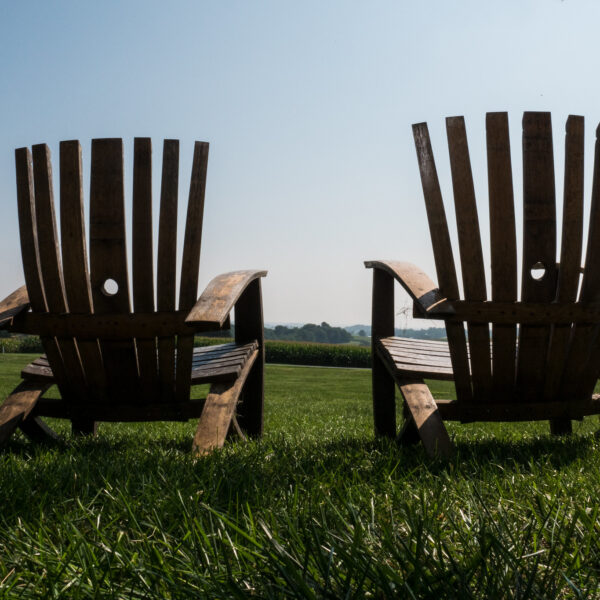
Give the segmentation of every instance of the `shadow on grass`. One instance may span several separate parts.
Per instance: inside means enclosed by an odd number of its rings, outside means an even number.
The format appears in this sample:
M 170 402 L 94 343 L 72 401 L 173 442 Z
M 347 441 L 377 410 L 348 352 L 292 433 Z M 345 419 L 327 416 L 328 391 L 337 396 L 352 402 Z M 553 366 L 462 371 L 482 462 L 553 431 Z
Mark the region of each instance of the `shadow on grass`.
M 449 462 L 428 458 L 421 445 L 401 448 L 393 441 L 368 438 L 341 438 L 320 442 L 316 440 L 294 440 L 282 435 L 253 442 L 229 444 L 222 450 L 205 457 L 195 458 L 190 454 L 191 439 L 184 435 L 171 439 L 163 436 L 148 440 L 140 435 L 71 439 L 40 445 L 19 438 L 10 442 L 0 456 L 0 502 L 4 508 L 4 515 L 20 516 L 28 504 L 37 511 L 40 503 L 61 505 L 74 499 L 91 501 L 109 488 L 131 495 L 145 493 L 157 505 L 172 502 L 174 493 L 189 498 L 198 496 L 215 507 L 226 507 L 236 498 L 242 498 L 252 506 L 269 505 L 285 490 L 296 488 L 308 497 L 315 488 L 322 487 L 368 487 L 374 495 L 392 481 L 400 485 L 438 476 L 467 478 L 472 481 L 488 478 L 490 469 L 515 470 L 533 473 L 544 466 L 560 469 L 586 457 L 593 449 L 595 440 L 592 435 L 575 435 L 565 438 L 544 436 L 514 441 L 489 439 L 476 441 L 458 441 L 456 456 Z

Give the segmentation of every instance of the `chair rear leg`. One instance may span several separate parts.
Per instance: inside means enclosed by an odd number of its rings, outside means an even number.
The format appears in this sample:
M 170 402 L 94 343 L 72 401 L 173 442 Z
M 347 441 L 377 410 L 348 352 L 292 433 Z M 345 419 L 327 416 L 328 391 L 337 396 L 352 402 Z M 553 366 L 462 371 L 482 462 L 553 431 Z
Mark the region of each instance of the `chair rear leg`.
M 417 429 L 426 451 L 429 456 L 438 456 L 442 458 L 449 458 L 453 453 L 454 449 L 434 399 L 427 385 L 421 380 L 399 382 L 399 387 L 406 404 L 408 410 Z
M 550 421 L 550 434 L 558 436 L 572 434 L 572 421 L 569 419 L 554 419 Z
M 77 437 L 84 436 L 96 436 L 98 428 L 98 424 L 94 421 L 88 418 L 81 417 L 71 419 L 71 425 L 72 435 Z
M 383 362 L 374 350 L 372 354 L 372 382 L 373 404 L 375 435 L 393 438 L 396 436 L 396 412 L 395 389 L 395 383 L 393 378 L 389 373 Z
M 237 410 L 237 420 L 242 430 L 250 437 L 258 437 L 262 435 L 263 431 L 264 393 L 264 363 L 262 359 L 262 355 L 259 355 L 252 368 L 245 383 L 240 397 L 241 401 Z

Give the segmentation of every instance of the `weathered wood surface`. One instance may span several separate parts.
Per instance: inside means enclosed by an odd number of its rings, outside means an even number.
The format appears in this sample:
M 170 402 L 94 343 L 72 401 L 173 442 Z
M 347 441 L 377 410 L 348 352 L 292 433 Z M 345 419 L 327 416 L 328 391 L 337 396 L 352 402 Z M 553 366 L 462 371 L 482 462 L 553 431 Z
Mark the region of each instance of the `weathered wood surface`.
M 600 350 L 598 336 L 598 329 L 597 325 L 576 325 L 573 329 L 565 373 L 561 387 L 561 393 L 569 393 L 574 400 L 584 400 L 592 393 L 598 378 Z M 579 296 L 579 302 L 588 303 L 600 301 L 600 125 L 596 130 L 595 151 L 590 213 L 585 265 Z
M 209 144 L 201 142 L 196 142 L 194 152 L 187 211 L 186 224 L 184 239 L 179 296 L 179 309 L 183 311 L 190 311 L 197 300 L 198 277 L 201 245 Z M 192 365 L 193 336 L 179 336 L 177 342 L 177 367 L 175 385 L 175 395 L 177 400 L 181 401 L 189 397 L 190 383 L 190 376 Z
M 517 300 L 517 260 L 516 233 L 508 117 L 506 113 L 488 113 L 486 117 L 486 131 L 491 257 L 491 296 L 493 302 L 513 302 Z M 500 401 L 514 393 L 516 370 L 516 327 L 511 324 L 504 325 L 494 324 L 492 328 L 492 365 L 493 399 Z
M 523 119 L 523 244 L 521 298 L 524 302 L 550 303 L 555 299 L 557 279 L 556 260 L 556 220 L 554 166 L 551 119 L 549 113 L 525 112 Z M 550 327 L 523 325 L 519 331 L 519 350 L 517 362 L 517 391 L 522 400 L 541 399 L 543 392 L 546 360 L 550 336 Z M 535 280 L 532 271 L 539 264 L 544 271 L 542 277 Z
M 36 312 L 47 312 L 48 308 L 42 278 L 39 251 L 33 176 L 33 167 L 31 153 L 28 148 L 20 148 L 15 151 L 19 228 L 24 275 L 32 310 Z M 52 360 L 57 383 L 63 392 L 69 393 L 64 383 L 66 379 L 66 373 L 61 353 L 54 337 L 42 337 L 41 341 L 45 351 Z
M 230 427 L 237 403 L 247 377 L 258 354 L 258 349 L 254 349 L 240 374 L 234 381 L 226 383 L 216 383 L 212 385 L 203 409 L 193 442 L 193 453 L 200 455 L 205 454 L 216 448 L 222 447 Z
M 174 311 L 176 306 L 177 226 L 178 196 L 179 150 L 179 140 L 165 140 L 163 147 L 163 158 L 161 188 L 157 275 L 157 305 L 159 311 Z M 175 393 L 175 336 L 159 336 L 158 343 L 158 356 L 160 391 L 162 401 L 168 401 L 172 399 Z
M 414 264 L 400 261 L 383 261 L 365 261 L 365 268 L 381 269 L 390 275 L 401 284 L 423 313 L 423 316 L 434 306 L 445 299 L 434 282 L 428 276 L 424 271 Z
M 380 339 L 394 335 L 394 276 L 386 270 L 375 268 L 373 272 L 371 349 L 372 363 L 372 383 L 374 426 L 375 434 L 393 438 L 396 434 L 396 416 L 395 383 L 393 378 L 388 371 L 385 357 L 380 356 L 377 350 Z
M 41 272 L 48 310 L 54 313 L 66 313 L 68 309 L 66 299 L 60 253 L 59 249 L 53 195 L 53 184 L 50 152 L 48 146 L 43 143 L 32 147 L 35 200 L 35 207 Z M 74 399 L 82 397 L 85 393 L 85 381 L 78 349 L 74 339 L 57 339 L 58 346 L 63 360 L 66 373 L 66 377 L 61 381 L 61 394 Z
M 83 183 L 81 148 L 79 141 L 63 141 L 60 145 L 60 202 L 62 267 L 69 313 L 91 314 L 93 310 L 88 264 L 84 219 Z M 61 336 L 76 338 L 81 362 L 90 395 L 97 400 L 103 399 L 106 386 L 106 379 L 99 346 L 97 340 L 82 340 L 77 338 L 80 331 L 73 331 Z M 51 329 L 45 332 L 31 331 L 35 334 L 60 336 L 59 329 Z M 32 313 L 36 317 L 44 317 L 45 313 Z
M 255 437 L 262 435 L 264 423 L 264 365 L 265 361 L 264 342 L 264 332 L 262 302 L 261 279 L 257 277 L 250 281 L 244 291 L 239 297 L 235 305 L 235 336 L 236 344 L 249 346 L 256 344 L 257 354 L 253 364 L 246 378 L 241 394 L 242 401 L 239 407 L 238 416 L 239 424 L 250 436 Z
M 90 276 L 94 310 L 95 314 L 118 313 L 131 313 L 128 277 L 124 204 L 123 143 L 121 139 L 106 138 L 92 140 L 90 196 Z M 120 341 L 100 341 L 108 382 L 110 396 L 123 398 L 133 395 L 139 395 L 138 382 L 137 358 L 133 339 L 124 339 Z M 106 287 L 110 280 L 116 282 L 117 289 L 114 294 Z
M 594 395 L 586 400 L 578 402 L 569 402 L 568 399 L 548 402 L 544 401 L 534 402 L 515 402 L 512 397 L 501 403 L 462 404 L 456 400 L 436 399 L 436 403 L 443 419 L 467 422 L 508 422 L 557 420 L 562 421 L 573 419 L 580 419 L 584 416 L 600 415 L 600 396 Z
M 214 329 L 221 328 L 243 292 L 255 279 L 267 276 L 267 271 L 249 270 L 244 270 L 221 274 L 211 280 L 201 295 L 190 310 L 186 320 L 189 323 L 201 323 Z
M 464 294 L 465 300 L 484 301 L 487 296 L 483 256 L 474 187 L 471 169 L 465 125 L 463 117 L 446 118 L 446 123 L 454 198 Z M 468 344 L 471 351 L 471 373 L 474 396 L 480 401 L 491 400 L 491 369 L 488 325 L 467 321 L 468 335 Z
M 53 334 L 59 337 L 74 337 L 85 340 L 100 338 L 107 340 L 119 340 L 127 337 L 152 338 L 160 336 L 192 335 L 196 332 L 209 331 L 215 331 L 214 323 L 187 322 L 188 313 L 180 310 L 172 312 L 134 313 L 77 314 L 31 313 L 22 314 L 14 318 L 11 330 L 17 332 L 38 335 L 49 335 Z
M 194 348 L 192 361 L 193 367 L 191 379 L 193 385 L 210 382 L 212 377 L 218 380 L 236 378 L 251 353 L 258 348 L 258 342 L 254 341 L 244 344 L 230 343 L 204 347 Z M 53 380 L 53 373 L 47 357 L 43 355 L 33 361 L 23 369 L 21 375 L 24 379 Z
M 449 458 L 453 453 L 453 447 L 434 399 L 427 385 L 421 380 L 403 382 L 399 380 L 398 385 L 407 407 L 418 431 L 419 435 L 427 453 L 431 457 L 438 456 L 442 458 Z
M 150 138 L 135 138 L 134 143 L 132 233 L 132 274 L 133 306 L 135 313 L 150 313 L 155 310 L 154 295 L 154 288 L 152 210 L 152 146 Z M 142 393 L 147 398 L 158 397 L 158 380 L 156 334 L 152 333 L 149 337 L 135 336 L 139 371 Z
M 453 255 L 445 212 L 428 130 L 426 122 L 413 125 L 413 131 L 430 232 L 440 291 L 450 301 L 460 298 Z M 473 400 L 468 357 L 464 327 L 462 323 L 447 323 L 446 328 L 450 349 L 457 395 L 460 400 L 468 402 Z
M 583 228 L 584 164 L 584 121 L 583 117 L 569 116 L 566 124 L 565 157 L 561 254 L 561 259 L 558 267 L 558 280 L 556 296 L 556 303 L 572 303 L 576 302 L 580 278 Z M 571 330 L 570 322 L 553 326 L 546 370 L 546 376 L 543 399 L 547 401 L 558 399 L 568 352 Z M 561 433 L 571 429 L 570 422 L 550 424 L 554 433 Z M 575 322 L 585 322 L 585 319 L 571 319 Z M 600 321 L 600 311 L 598 315 Z
M 0 445 L 5 443 L 23 420 L 27 418 L 35 406 L 41 395 L 50 387 L 50 383 L 22 382 L 8 397 L 0 407 Z
M 13 322 L 15 316 L 27 310 L 30 306 L 30 304 L 26 286 L 24 285 L 16 290 L 0 302 L 0 328 L 5 328 L 10 326 Z
M 516 302 L 515 303 L 495 302 L 454 301 L 454 302 L 432 308 L 428 314 L 428 318 L 443 319 L 451 322 L 469 320 L 484 323 L 516 324 L 520 323 L 531 325 L 569 324 L 574 323 L 591 324 L 600 322 L 600 302 L 580 303 L 566 303 Z

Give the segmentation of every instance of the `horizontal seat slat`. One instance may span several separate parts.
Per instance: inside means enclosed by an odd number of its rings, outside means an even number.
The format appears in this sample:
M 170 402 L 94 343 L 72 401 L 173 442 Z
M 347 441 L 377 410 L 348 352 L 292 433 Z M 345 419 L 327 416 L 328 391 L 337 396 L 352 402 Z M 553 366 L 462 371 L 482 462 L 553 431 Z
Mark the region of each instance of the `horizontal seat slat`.
M 422 340 L 414 340 L 407 338 L 388 337 L 378 340 L 377 349 L 385 363 L 395 376 L 400 376 L 446 380 L 453 380 L 453 373 L 449 349 L 447 342 L 431 342 L 430 347 L 432 351 L 428 351 L 418 343 Z
M 234 379 L 238 376 L 249 357 L 258 346 L 257 341 L 242 345 L 231 343 L 194 349 L 192 376 L 192 385 Z M 54 377 L 46 356 L 42 355 L 24 368 L 21 375 L 24 379 L 35 380 L 53 381 Z

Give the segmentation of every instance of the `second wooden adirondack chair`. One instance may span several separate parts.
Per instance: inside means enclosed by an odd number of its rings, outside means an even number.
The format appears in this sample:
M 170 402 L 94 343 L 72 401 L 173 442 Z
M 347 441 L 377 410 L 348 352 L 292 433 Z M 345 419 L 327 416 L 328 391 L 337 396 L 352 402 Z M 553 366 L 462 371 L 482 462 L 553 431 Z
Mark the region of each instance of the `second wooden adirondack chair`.
M 584 118 L 570 115 L 566 124 L 564 191 L 560 260 L 557 264 L 557 227 L 552 129 L 550 113 L 525 112 L 523 122 L 523 248 L 521 266 L 521 293 L 518 299 L 518 265 L 508 120 L 507 113 L 488 113 L 486 123 L 491 255 L 491 300 L 488 296 L 478 216 L 464 121 L 461 116 L 446 119 L 464 295 L 461 299 L 445 211 L 426 123 L 416 124 L 413 128 L 439 286 L 414 264 L 394 261 L 371 261 L 364 263 L 374 271 L 372 328 L 374 417 L 376 434 L 396 437 L 395 382 L 404 398 L 406 422 L 398 437 L 405 442 L 422 440 L 429 453 L 447 455 L 453 450 L 442 419 L 462 421 L 521 421 L 550 420 L 552 433 L 569 433 L 572 420 L 600 413 L 600 401 L 593 393 L 600 370 L 600 143 L 597 138 L 585 268 L 580 269 L 584 218 L 583 195 Z M 417 318 L 445 320 L 447 343 L 394 337 L 394 279 L 402 285 L 414 301 L 414 313 Z M 457 399 L 452 401 L 434 400 L 424 378 L 455 381 Z
M 123 144 L 121 139 L 92 140 L 90 210 L 89 271 L 84 222 L 82 161 L 79 141 L 68 141 L 60 143 L 60 248 L 55 219 L 50 151 L 45 144 L 16 150 L 17 189 L 22 256 L 26 285 L 0 303 L 0 327 L 10 331 L 39 335 L 46 354 L 22 370 L 23 381 L 0 407 L 0 443 L 5 442 L 18 426 L 33 440 L 54 435 L 40 417 L 69 418 L 74 433 L 95 433 L 96 421 L 147 421 L 200 419 L 192 447 L 200 454 L 222 445 L 229 430 L 260 436 L 263 425 L 263 324 L 260 279 L 266 271 L 239 271 L 215 277 L 198 300 L 197 289 L 208 153 L 208 143 L 195 142 L 177 307 L 176 303 L 177 205 L 178 191 L 179 141 L 164 141 L 155 293 L 153 259 L 151 140 L 137 137 L 134 144 L 132 251 L 133 312 L 131 306 L 125 233 Z M 194 333 L 229 328 L 231 310 L 235 310 L 235 343 L 194 348 Z M 190 400 L 190 386 L 210 382 L 210 390 L 205 400 Z M 62 397 L 53 400 L 42 396 L 55 383 Z

